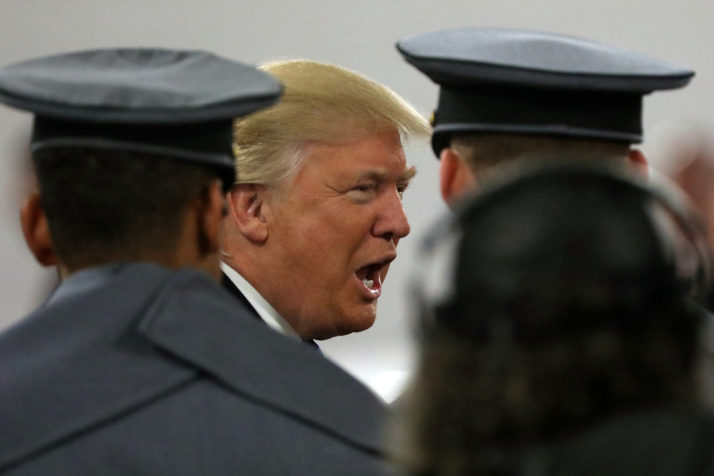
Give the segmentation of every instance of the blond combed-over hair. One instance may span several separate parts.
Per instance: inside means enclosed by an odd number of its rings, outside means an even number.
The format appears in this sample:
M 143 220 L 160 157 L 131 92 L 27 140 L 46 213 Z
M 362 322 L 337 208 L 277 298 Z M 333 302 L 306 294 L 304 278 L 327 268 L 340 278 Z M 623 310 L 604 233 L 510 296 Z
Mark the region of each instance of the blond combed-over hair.
M 396 129 L 404 139 L 414 136 L 428 137 L 432 130 L 425 118 L 391 89 L 350 70 L 334 65 L 303 59 L 292 59 L 264 63 L 258 67 L 277 78 L 284 85 L 284 93 L 279 104 L 235 121 L 233 149 L 236 159 L 237 183 L 253 183 L 276 185 L 298 167 L 305 144 L 313 142 L 338 143 L 354 141 L 387 129 Z

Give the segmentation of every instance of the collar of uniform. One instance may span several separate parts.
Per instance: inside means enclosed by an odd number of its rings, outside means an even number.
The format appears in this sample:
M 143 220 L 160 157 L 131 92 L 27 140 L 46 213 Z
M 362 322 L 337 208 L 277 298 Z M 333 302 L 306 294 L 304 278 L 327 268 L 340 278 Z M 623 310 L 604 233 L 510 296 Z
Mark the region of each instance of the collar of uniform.
M 284 335 L 300 340 L 301 338 L 290 325 L 250 283 L 237 271 L 222 261 L 220 265 L 223 272 L 244 296 L 254 309 L 260 318 L 271 328 Z
M 188 268 L 176 271 L 149 264 L 133 263 L 76 275 L 54 299 L 41 309 L 0 335 L 0 361 L 12 362 L 0 380 L 0 393 L 7 408 L 23 408 L 22 412 L 0 412 L 0 426 L 6 434 L 8 445 L 0 445 L 0 468 L 122 413 L 127 412 L 204 374 L 223 383 L 241 398 L 246 398 L 372 453 L 381 453 L 380 426 L 386 415 L 383 403 L 364 386 L 323 356 L 302 344 L 279 334 L 254 319 L 253 313 L 203 273 Z M 38 371 L 42 377 L 27 379 Z M 52 366 L 46 363 L 51 354 Z
M 174 275 L 159 292 L 139 323 L 137 329 L 157 346 L 204 371 L 246 398 L 302 421 L 347 443 L 376 454 L 382 454 L 382 426 L 386 417 L 386 408 L 383 402 L 365 386 L 334 363 L 300 341 L 283 336 L 255 319 L 251 312 L 224 289 L 207 279 L 198 280 L 195 273 Z
M 168 269 L 146 263 L 124 263 L 82 270 L 65 279 L 43 307 L 0 334 L 0 361 L 13 363 L 3 368 L 0 380 L 0 391 L 3 407 L 16 410 L 0 412 L 0 426 L 5 434 L 0 448 L 0 473 L 6 467 L 116 415 L 136 408 L 159 395 L 194 379 L 199 370 L 171 360 L 144 338 L 138 338 L 133 328 L 144 307 L 172 274 Z
M 44 305 L 53 305 L 65 299 L 70 299 L 74 296 L 80 295 L 95 288 L 100 287 L 108 282 L 118 274 L 127 263 L 113 263 L 106 265 L 80 270 L 63 279 Z

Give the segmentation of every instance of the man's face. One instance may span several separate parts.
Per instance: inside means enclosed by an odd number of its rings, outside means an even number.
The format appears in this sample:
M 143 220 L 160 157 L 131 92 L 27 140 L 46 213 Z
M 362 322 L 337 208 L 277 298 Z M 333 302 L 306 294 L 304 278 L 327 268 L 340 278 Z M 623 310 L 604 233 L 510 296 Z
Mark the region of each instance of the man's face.
M 323 339 L 369 328 L 376 318 L 376 306 L 390 262 L 396 258 L 396 244 L 411 231 L 401 203 L 402 194 L 414 172 L 413 168 L 408 168 L 398 133 L 393 129 L 354 142 L 335 144 L 319 143 L 308 145 L 303 164 L 297 173 L 268 194 L 265 204 L 269 213 L 268 246 L 272 247 L 271 279 L 275 278 L 272 296 L 265 296 L 302 337 Z

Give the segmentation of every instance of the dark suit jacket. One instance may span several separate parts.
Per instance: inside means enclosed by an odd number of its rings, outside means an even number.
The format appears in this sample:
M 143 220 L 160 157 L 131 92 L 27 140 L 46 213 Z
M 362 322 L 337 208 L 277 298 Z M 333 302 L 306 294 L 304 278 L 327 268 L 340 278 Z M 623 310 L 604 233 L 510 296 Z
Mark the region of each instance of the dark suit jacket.
M 226 274 L 222 274 L 222 280 L 221 282 L 222 286 L 241 302 L 245 307 L 245 308 L 253 311 L 252 313 L 255 318 L 259 321 L 264 323 L 263 320 L 244 295 L 231 280 Z M 303 342 L 314 349 L 319 351 L 319 347 L 314 340 L 304 340 Z
M 250 303 L 247 299 L 226 274 L 222 273 L 222 278 L 221 285 L 243 304 L 246 308 L 252 311 L 255 318 L 263 321 L 253 308 Z
M 128 264 L 106 267 L 98 280 L 70 293 L 58 294 L 48 304 L 0 335 L 0 472 L 13 475 L 38 474 L 287 475 L 379 475 L 385 470 L 380 454 L 380 429 L 385 407 L 370 391 L 317 352 L 268 328 L 218 285 L 200 272 L 188 269 L 173 271 L 150 264 Z

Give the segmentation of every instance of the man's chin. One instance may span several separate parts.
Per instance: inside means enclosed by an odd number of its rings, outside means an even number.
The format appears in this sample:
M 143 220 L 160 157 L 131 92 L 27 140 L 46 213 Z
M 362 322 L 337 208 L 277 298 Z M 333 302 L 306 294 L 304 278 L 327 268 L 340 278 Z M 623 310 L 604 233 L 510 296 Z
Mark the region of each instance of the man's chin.
M 346 318 L 344 322 L 348 323 L 347 329 L 342 335 L 357 332 L 361 332 L 366 330 L 370 328 L 375 323 L 376 319 L 376 306 L 375 306 L 367 312 L 363 312 L 358 315 L 352 316 L 350 318 Z
M 362 309 L 359 313 L 341 317 L 337 322 L 335 328 L 328 330 L 326 329 L 313 338 L 317 340 L 325 340 L 334 337 L 347 335 L 352 333 L 365 331 L 371 327 L 376 320 L 376 306 L 369 310 Z

